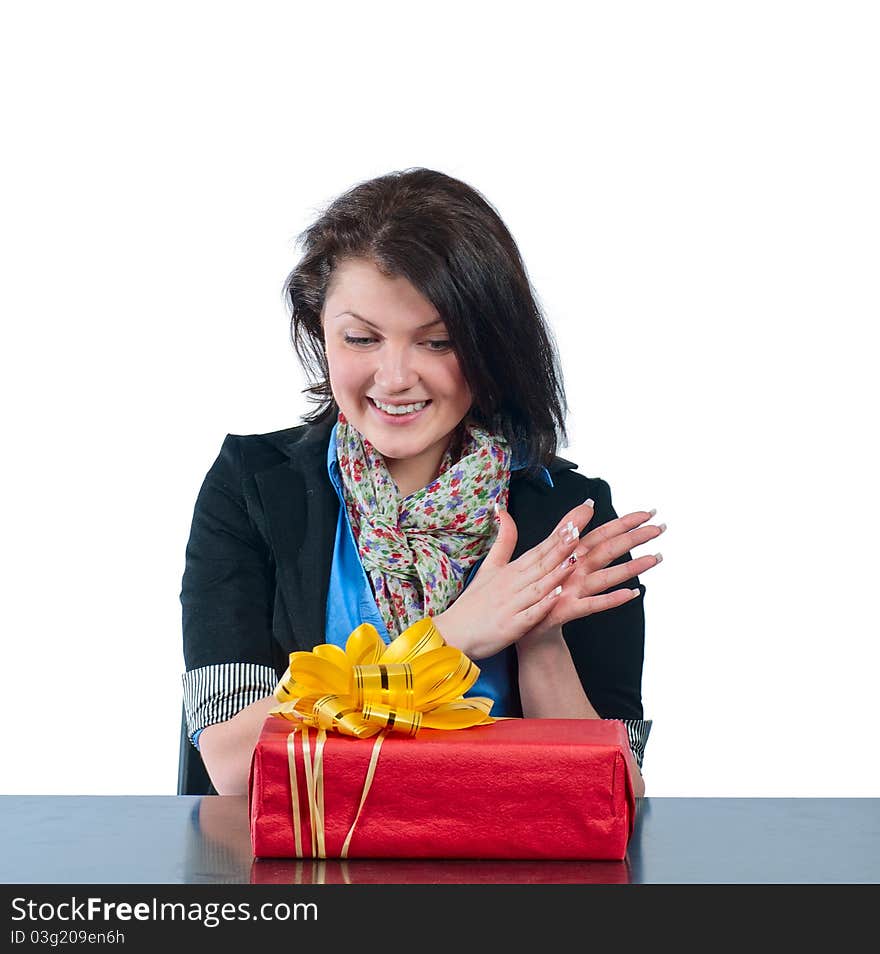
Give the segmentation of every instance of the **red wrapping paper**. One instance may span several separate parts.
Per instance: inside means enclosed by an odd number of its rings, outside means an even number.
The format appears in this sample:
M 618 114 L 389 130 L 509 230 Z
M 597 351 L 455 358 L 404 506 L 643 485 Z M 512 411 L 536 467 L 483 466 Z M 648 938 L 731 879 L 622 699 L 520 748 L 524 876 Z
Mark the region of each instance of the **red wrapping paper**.
M 616 720 L 511 719 L 463 730 L 422 730 L 415 739 L 389 734 L 382 744 L 374 779 L 349 847 L 349 858 L 387 858 L 623 860 L 636 813 L 631 779 L 632 758 L 624 725 Z M 271 716 L 264 724 L 251 764 L 249 810 L 252 847 L 256 858 L 296 858 L 287 741 L 294 724 Z M 326 857 L 337 858 L 358 810 L 374 740 L 360 740 L 329 732 L 323 754 Z M 295 746 L 303 854 L 311 855 L 311 837 L 301 738 L 298 732 Z M 314 752 L 315 729 L 309 736 Z

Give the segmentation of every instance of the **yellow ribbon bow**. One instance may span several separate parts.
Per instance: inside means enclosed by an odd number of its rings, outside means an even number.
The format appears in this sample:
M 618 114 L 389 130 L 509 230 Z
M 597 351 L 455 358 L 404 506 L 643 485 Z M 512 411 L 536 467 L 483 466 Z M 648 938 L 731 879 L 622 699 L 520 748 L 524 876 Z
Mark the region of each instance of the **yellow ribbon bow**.
M 480 670 L 462 651 L 447 645 L 429 617 L 412 624 L 386 647 L 373 625 L 364 622 L 349 635 L 345 648 L 330 644 L 320 644 L 311 652 L 291 652 L 288 668 L 275 690 L 275 697 L 280 704 L 271 710 L 271 714 L 323 730 L 335 731 L 359 738 L 370 738 L 383 730 L 416 736 L 420 728 L 457 729 L 495 722 L 489 714 L 494 700 L 482 697 L 463 698 L 479 677 Z
M 495 722 L 489 713 L 494 701 L 483 697 L 463 698 L 479 677 L 479 668 L 461 651 L 447 645 L 429 617 L 412 624 L 386 647 L 372 624 L 362 624 L 349 635 L 344 650 L 333 644 L 320 644 L 311 652 L 291 652 L 289 666 L 274 692 L 279 704 L 269 713 L 296 723 L 287 740 L 292 816 L 296 858 L 307 856 L 301 833 L 301 808 L 297 775 L 296 738 L 301 740 L 312 857 L 326 858 L 324 806 L 323 752 L 328 730 L 363 739 L 375 737 L 358 808 L 338 856 L 345 858 L 373 781 L 382 742 L 388 732 L 404 733 L 414 738 L 420 728 L 457 729 Z M 309 728 L 318 729 L 313 753 Z

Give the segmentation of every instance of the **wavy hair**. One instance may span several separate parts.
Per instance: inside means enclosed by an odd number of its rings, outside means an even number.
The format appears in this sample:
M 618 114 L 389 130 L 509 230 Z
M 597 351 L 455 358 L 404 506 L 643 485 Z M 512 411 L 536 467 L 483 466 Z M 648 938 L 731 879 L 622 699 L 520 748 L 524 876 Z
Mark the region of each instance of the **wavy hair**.
M 303 391 L 317 408 L 302 420 L 316 424 L 339 412 L 331 391 L 321 317 L 334 268 L 349 258 L 369 259 L 387 277 L 404 277 L 438 310 L 473 396 L 469 419 L 507 438 L 529 470 L 549 464 L 560 443 L 566 441 L 565 420 L 567 406 L 556 346 L 530 283 L 518 247 L 498 213 L 480 193 L 462 181 L 428 168 L 409 168 L 359 183 L 333 201 L 297 239 L 303 253 L 284 283 L 283 296 L 290 314 L 292 344 L 311 384 Z

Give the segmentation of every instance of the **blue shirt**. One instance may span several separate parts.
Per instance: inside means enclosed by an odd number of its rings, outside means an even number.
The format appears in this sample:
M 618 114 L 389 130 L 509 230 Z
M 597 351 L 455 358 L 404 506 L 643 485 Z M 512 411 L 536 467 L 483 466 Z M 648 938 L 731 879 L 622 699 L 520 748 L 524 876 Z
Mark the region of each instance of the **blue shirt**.
M 342 479 L 336 452 L 336 424 L 330 434 L 327 458 L 328 474 L 340 500 L 340 505 L 327 601 L 325 641 L 344 647 L 349 634 L 363 623 L 371 623 L 386 643 L 391 641 L 375 600 L 370 583 L 359 556 L 345 503 Z M 513 677 L 515 648 L 510 646 L 495 655 L 478 660 L 480 675 L 468 696 L 484 696 L 495 700 L 491 712 L 493 716 L 515 715 L 519 710 L 518 688 Z M 541 468 L 541 477 L 552 488 L 553 483 L 547 468 Z M 482 562 L 482 558 L 471 569 L 464 587 L 469 584 Z M 510 470 L 520 470 L 524 465 L 514 454 Z

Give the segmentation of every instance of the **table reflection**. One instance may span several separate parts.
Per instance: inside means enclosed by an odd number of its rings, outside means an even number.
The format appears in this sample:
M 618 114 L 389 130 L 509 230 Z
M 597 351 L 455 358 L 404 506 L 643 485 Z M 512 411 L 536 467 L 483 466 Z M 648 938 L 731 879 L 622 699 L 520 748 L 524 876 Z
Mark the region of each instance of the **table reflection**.
M 254 858 L 250 838 L 246 796 L 203 796 L 192 819 L 194 831 L 187 863 L 190 876 L 201 881 L 212 871 L 224 870 L 233 879 L 258 884 L 389 884 L 416 883 L 425 884 L 462 883 L 510 884 L 514 883 L 555 884 L 631 883 L 633 873 L 629 858 L 622 861 L 586 861 L 431 859 L 384 859 L 312 860 Z
M 628 861 L 602 861 L 590 862 L 560 861 L 439 859 L 376 859 L 322 860 L 254 859 L 251 868 L 251 884 L 382 884 L 555 884 L 630 883 L 630 874 Z

